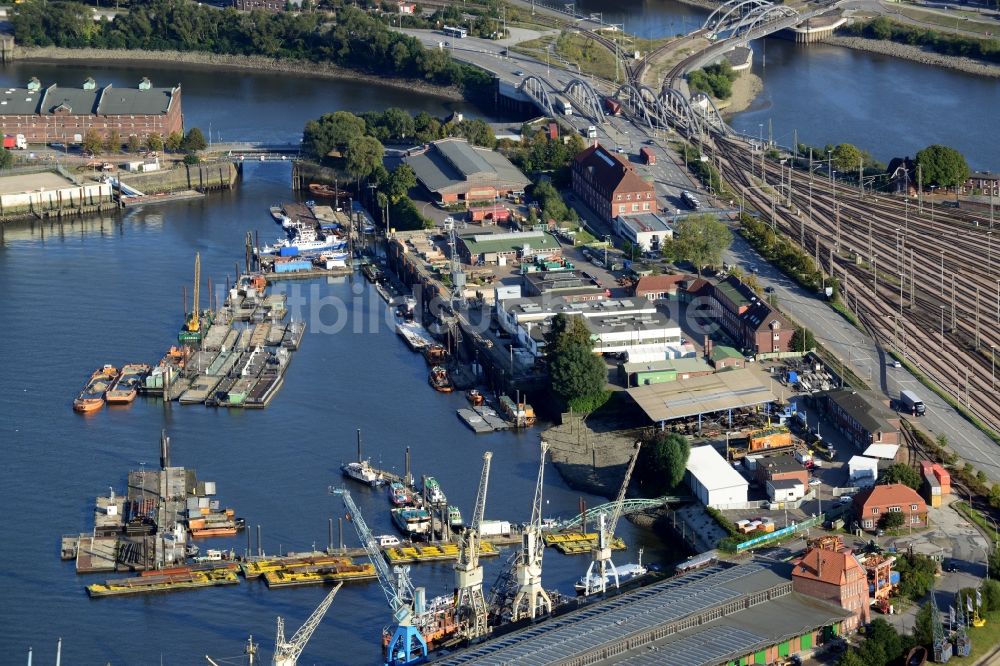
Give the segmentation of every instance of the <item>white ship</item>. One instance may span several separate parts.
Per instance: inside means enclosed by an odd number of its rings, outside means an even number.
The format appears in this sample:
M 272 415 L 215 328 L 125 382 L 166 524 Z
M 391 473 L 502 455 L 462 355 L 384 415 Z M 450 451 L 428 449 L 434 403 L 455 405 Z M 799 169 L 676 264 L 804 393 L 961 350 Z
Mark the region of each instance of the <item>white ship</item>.
M 384 484 L 385 480 L 381 474 L 372 468 L 369 461 L 365 460 L 360 462 L 352 462 L 342 465 L 341 469 L 345 476 L 374 487 Z
M 648 569 L 640 564 L 634 564 L 630 563 L 617 567 L 618 581 L 619 585 L 648 573 Z M 587 576 L 584 576 L 575 583 L 575 589 L 577 593 L 582 595 L 586 593 L 587 588 Z M 595 572 L 590 575 L 590 589 L 600 589 L 600 572 Z M 609 572 L 605 574 L 605 588 L 610 589 L 614 587 L 615 578 L 613 573 Z

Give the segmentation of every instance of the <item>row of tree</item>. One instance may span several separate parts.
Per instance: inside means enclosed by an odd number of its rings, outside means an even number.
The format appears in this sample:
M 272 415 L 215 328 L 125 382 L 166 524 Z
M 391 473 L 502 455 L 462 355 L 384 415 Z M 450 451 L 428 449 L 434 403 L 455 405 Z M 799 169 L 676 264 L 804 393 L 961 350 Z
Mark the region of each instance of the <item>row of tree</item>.
M 934 30 L 898 23 L 885 17 L 878 17 L 866 22 L 854 23 L 840 28 L 844 33 L 879 40 L 888 40 L 909 45 L 925 47 L 933 51 L 948 55 L 976 58 L 992 62 L 1000 62 L 1000 42 L 996 39 L 981 39 L 939 32 Z
M 153 51 L 172 50 L 293 59 L 330 63 L 369 73 L 421 79 L 440 85 L 457 85 L 471 95 L 486 93 L 492 84 L 490 76 L 481 70 L 456 63 L 446 51 L 425 49 L 418 39 L 390 30 L 386 24 L 359 9 L 349 6 L 338 10 L 334 19 L 327 14 L 254 11 L 241 13 L 230 6 L 224 9 L 183 0 L 137 0 L 131 3 L 129 11 L 120 13 L 111 21 L 94 22 L 92 7 L 75 2 L 28 0 L 15 6 L 11 20 L 17 42 L 26 46 L 94 47 Z
M 798 147 L 799 164 L 811 154 L 815 165 L 825 163 L 828 169 L 832 169 L 850 179 L 862 169 L 863 176 L 885 174 L 886 166 L 873 158 L 870 153 L 848 143 L 818 147 L 800 143 Z M 918 151 L 915 157 L 915 164 L 920 166 L 922 186 L 953 187 L 965 183 L 971 171 L 963 155 L 951 147 L 935 144 Z M 914 185 L 918 184 L 914 176 Z
M 96 155 L 103 152 L 116 154 L 122 152 L 123 148 L 130 153 L 138 153 L 143 150 L 158 152 L 165 150 L 169 152 L 182 152 L 192 154 L 207 148 L 207 143 L 201 130 L 196 127 L 191 129 L 185 134 L 179 131 L 173 132 L 164 138 L 158 133 L 152 133 L 144 139 L 140 139 L 138 135 L 129 135 L 125 141 L 117 130 L 112 130 L 105 139 L 95 130 L 88 130 L 84 136 L 82 146 L 85 152 Z

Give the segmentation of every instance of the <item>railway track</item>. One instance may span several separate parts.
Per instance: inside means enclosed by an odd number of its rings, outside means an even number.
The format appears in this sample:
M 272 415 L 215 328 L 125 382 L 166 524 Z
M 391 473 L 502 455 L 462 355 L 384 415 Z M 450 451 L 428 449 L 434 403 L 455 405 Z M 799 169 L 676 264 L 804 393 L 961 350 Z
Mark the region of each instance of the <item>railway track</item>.
M 766 214 L 771 210 L 771 195 L 782 198 L 782 205 L 775 205 L 774 225 L 813 254 L 819 267 L 842 280 L 844 295 L 875 338 L 904 351 L 912 363 L 996 430 L 1000 405 L 993 386 L 992 365 L 988 352 L 992 345 L 1000 346 L 997 313 L 983 307 L 985 292 L 1000 298 L 986 229 L 973 224 L 978 216 L 952 208 L 930 220 L 916 208 L 885 197 L 862 197 L 857 190 L 813 177 L 810 186 L 800 181 L 788 188 L 779 185 L 781 165 L 765 160 L 763 173 L 773 192 L 765 193 L 752 173 L 761 173 L 760 162 L 737 140 L 717 138 L 719 162 L 725 177 L 751 205 Z M 903 276 L 903 294 L 900 300 L 898 283 L 889 283 L 885 276 Z M 949 314 L 954 325 L 947 325 L 943 344 L 939 324 Z M 950 287 L 949 313 L 940 306 Z M 877 263 L 880 282 L 877 287 L 873 268 Z M 932 259 L 938 259 L 936 271 L 931 269 Z M 784 205 L 789 199 L 795 210 Z

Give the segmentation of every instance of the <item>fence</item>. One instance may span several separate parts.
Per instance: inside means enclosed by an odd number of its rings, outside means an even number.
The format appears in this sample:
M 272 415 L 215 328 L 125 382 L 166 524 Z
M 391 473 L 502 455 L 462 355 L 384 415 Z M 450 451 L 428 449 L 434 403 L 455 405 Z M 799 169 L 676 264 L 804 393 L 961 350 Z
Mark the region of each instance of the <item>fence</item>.
M 739 553 L 750 548 L 761 545 L 780 538 L 786 536 L 793 534 L 799 531 L 816 525 L 820 523 L 821 516 L 814 516 L 799 523 L 794 524 L 771 533 L 756 537 L 737 545 L 736 552 Z

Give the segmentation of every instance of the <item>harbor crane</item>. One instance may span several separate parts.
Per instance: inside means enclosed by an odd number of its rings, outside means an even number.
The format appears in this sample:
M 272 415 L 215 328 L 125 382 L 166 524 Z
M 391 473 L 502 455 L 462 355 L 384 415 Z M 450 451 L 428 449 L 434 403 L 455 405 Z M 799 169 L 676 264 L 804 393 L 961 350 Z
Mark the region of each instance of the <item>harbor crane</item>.
M 338 591 L 344 583 L 340 583 L 330 591 L 330 592 L 313 612 L 306 621 L 295 633 L 291 639 L 286 641 L 284 631 L 284 622 L 282 617 L 277 617 L 277 629 L 275 643 L 275 651 L 273 661 L 273 666 L 296 666 L 298 658 L 326 613 Z
M 343 488 L 331 488 L 331 493 L 341 495 L 360 540 L 376 570 L 379 583 L 392 610 L 394 619 L 397 625 L 386 647 L 386 664 L 390 666 L 413 663 L 425 659 L 428 651 L 426 640 L 416 625 L 416 617 L 414 609 L 415 590 L 409 577 L 409 567 L 396 567 L 391 571 L 371 532 L 348 491 Z M 422 598 L 423 589 L 418 587 Z
M 200 260 L 200 253 L 196 253 L 194 273 L 193 300 L 193 307 L 189 318 L 187 322 L 186 329 L 188 332 L 195 333 L 200 330 L 200 322 L 199 318 L 200 314 L 200 275 L 201 271 Z
M 516 568 L 517 591 L 512 605 L 512 618 L 515 622 L 526 617 L 533 619 L 537 616 L 551 613 L 552 603 L 548 593 L 543 589 L 541 581 L 544 544 L 541 533 L 543 484 L 545 460 L 549 444 L 543 439 L 540 443 L 540 460 L 530 522 L 523 531 L 521 549 Z
M 462 626 L 461 631 L 465 638 L 474 640 L 482 637 L 488 633 L 488 608 L 483 590 L 483 568 L 480 562 L 481 527 L 485 506 L 492 453 L 488 451 L 483 454 L 483 466 L 475 504 L 472 523 L 462 534 L 459 559 L 455 566 L 456 599 L 455 604 L 457 617 Z
M 641 442 L 636 442 L 634 452 L 630 460 L 610 517 L 609 519 L 602 513 L 599 519 L 598 544 L 591 550 L 592 560 L 585 578 L 585 592 L 587 596 L 598 593 L 604 593 L 607 589 L 608 575 L 613 576 L 615 589 L 620 584 L 617 570 L 611 558 L 611 546 L 617 524 L 622 514 L 625 496 L 639 453 Z M 596 566 L 598 572 L 593 572 Z

